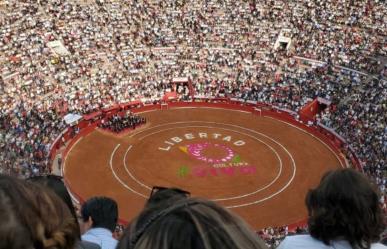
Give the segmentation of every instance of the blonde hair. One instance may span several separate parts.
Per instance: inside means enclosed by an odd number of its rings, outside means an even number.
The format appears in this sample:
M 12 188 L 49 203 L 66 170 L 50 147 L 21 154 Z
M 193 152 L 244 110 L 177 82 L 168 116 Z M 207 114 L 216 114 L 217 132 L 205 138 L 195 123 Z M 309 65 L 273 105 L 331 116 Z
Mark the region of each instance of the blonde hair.
M 162 203 L 160 205 L 145 209 L 127 229 L 117 248 L 118 249 L 167 249 L 174 248 L 197 249 L 216 249 L 220 248 L 227 249 L 263 249 L 267 248 L 265 244 L 249 227 L 243 220 L 228 210 L 211 201 L 194 198 L 177 199 L 172 206 L 170 200 L 166 205 Z
M 73 249 L 77 236 L 77 226 L 75 220 L 67 207 L 61 199 L 48 189 L 41 186 L 26 182 L 12 177 L 0 175 L 0 220 L 2 220 L 2 227 L 5 229 L 0 229 L 0 249 L 26 248 L 43 249 Z

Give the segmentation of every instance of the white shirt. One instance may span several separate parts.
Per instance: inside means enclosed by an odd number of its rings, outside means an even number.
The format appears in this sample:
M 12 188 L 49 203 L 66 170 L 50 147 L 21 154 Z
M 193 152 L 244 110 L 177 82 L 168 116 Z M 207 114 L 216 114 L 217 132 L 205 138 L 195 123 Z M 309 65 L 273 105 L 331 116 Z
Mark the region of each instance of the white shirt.
M 115 249 L 117 245 L 117 240 L 113 238 L 112 233 L 110 230 L 103 228 L 91 228 L 93 229 L 89 229 L 86 233 L 82 235 L 82 240 L 92 242 L 98 245 L 103 249 Z
M 330 246 L 326 245 L 321 241 L 314 238 L 309 235 L 296 235 L 292 236 L 287 236 L 283 242 L 282 240 L 282 242 L 277 249 L 352 249 L 351 245 L 346 241 L 344 240 L 340 240 L 332 241 L 331 245 Z M 379 243 L 375 243 L 371 245 L 371 249 L 387 249 L 387 246 L 385 246 Z

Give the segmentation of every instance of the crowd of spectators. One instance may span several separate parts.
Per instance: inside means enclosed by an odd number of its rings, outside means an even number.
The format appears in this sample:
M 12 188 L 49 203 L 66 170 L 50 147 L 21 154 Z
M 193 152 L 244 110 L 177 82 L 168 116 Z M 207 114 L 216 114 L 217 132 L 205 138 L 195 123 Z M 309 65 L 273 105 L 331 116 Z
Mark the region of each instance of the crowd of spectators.
M 382 195 L 381 201 L 384 210 L 387 210 L 386 190 L 387 182 L 387 168 L 386 164 L 387 152 L 387 101 L 387 80 L 374 79 L 360 87 L 353 88 L 349 93 L 349 98 L 345 101 L 340 102 L 335 112 L 329 113 L 328 122 L 327 123 L 341 135 L 345 138 L 351 150 L 355 151 L 358 158 L 361 162 L 364 173 L 370 177 L 378 186 Z
M 386 126 L 387 70 L 385 58 L 387 54 L 386 35 L 387 26 L 385 1 L 324 1 L 304 0 L 198 1 L 117 1 L 9 0 L 0 2 L 0 144 L 1 148 L 0 159 L 3 163 L 0 172 L 27 177 L 49 171 L 50 161 L 48 157 L 51 144 L 65 127 L 62 117 L 68 113 L 86 114 L 117 104 L 138 100 L 144 103 L 159 101 L 167 93 L 177 91 L 180 99 L 187 100 L 194 98 L 230 97 L 257 101 L 296 111 L 315 97 L 322 97 L 333 102 L 318 118 L 321 123 L 336 130 L 344 138 L 363 164 L 364 172 L 378 184 L 383 195 L 382 201 L 386 210 L 386 176 L 387 130 Z M 274 48 L 280 34 L 290 39 L 290 49 Z M 193 86 L 177 86 L 171 83 L 175 77 L 190 77 Z M 116 117 L 109 121 L 117 131 L 123 128 L 123 120 Z M 48 45 L 57 41 L 64 47 L 57 48 Z
M 280 243 L 288 234 L 288 227 L 286 226 L 282 227 L 270 227 L 263 229 L 262 230 L 258 232 L 258 234 L 264 241 L 269 248 L 276 248 Z
M 123 115 L 117 114 L 102 120 L 101 124 L 98 126 L 101 128 L 109 130 L 115 133 L 119 133 L 128 129 L 135 129 L 139 126 L 146 123 L 146 119 L 145 118 L 138 115 L 133 114 L 130 112 L 128 112 Z
M 0 173 L 22 176 L 24 178 L 49 172 L 50 166 L 49 153 L 51 148 L 51 144 L 60 133 L 66 126 L 57 113 L 51 109 L 43 110 L 35 108 L 29 108 L 21 104 L 16 109 L 4 110 L 0 115 L 0 150 L 1 148 L 0 159 L 3 165 L 0 169 Z
M 288 226 L 284 226 L 280 227 L 271 227 L 265 228 L 259 231 L 258 234 L 264 241 L 268 247 L 268 248 L 273 249 L 278 247 L 278 245 L 282 242 L 285 237 L 289 235 L 302 234 L 306 234 L 307 232 L 307 228 L 297 226 L 295 230 L 294 231 L 290 231 L 288 230 Z

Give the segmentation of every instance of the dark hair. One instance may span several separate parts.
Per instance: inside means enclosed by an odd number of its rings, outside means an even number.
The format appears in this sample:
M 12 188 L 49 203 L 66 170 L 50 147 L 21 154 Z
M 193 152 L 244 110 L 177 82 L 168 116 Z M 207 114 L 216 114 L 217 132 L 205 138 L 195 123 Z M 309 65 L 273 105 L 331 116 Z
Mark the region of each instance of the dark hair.
M 24 216 L 20 212 L 20 207 L 28 205 L 28 201 L 24 198 L 21 197 L 23 190 L 19 189 L 19 187 L 10 182 L 8 184 L 9 179 L 5 176 L 0 175 L 0 218 L 1 222 L 0 229 L 0 249 L 28 249 L 32 247 L 34 243 L 32 236 L 29 229 L 25 224 L 26 221 Z M 28 210 L 24 214 L 28 216 L 34 212 L 32 210 Z
M 93 197 L 85 202 L 82 206 L 81 213 L 83 221 L 87 221 L 91 216 L 93 223 L 92 227 L 96 227 L 105 228 L 113 232 L 116 226 L 118 218 L 118 209 L 116 201 L 110 198 L 106 197 Z
M 189 192 L 182 190 L 178 188 L 168 188 L 156 186 L 152 189 L 151 195 L 148 200 L 145 207 L 149 208 L 153 206 L 154 205 L 158 205 L 163 202 L 164 202 L 164 204 L 168 203 L 173 204 L 172 202 L 173 202 L 179 199 L 188 197 L 190 194 Z
M 386 237 L 382 239 L 381 242 L 383 244 L 387 246 L 387 237 Z
M 315 238 L 320 240 L 329 245 L 332 240 L 341 238 L 346 240 L 355 248 L 370 248 L 371 243 L 379 241 L 380 235 L 383 231 L 385 226 L 382 212 L 379 201 L 379 197 L 375 187 L 370 183 L 364 175 L 352 169 L 342 169 L 331 171 L 325 174 L 317 188 L 310 190 L 306 197 L 306 205 L 310 216 L 308 220 L 310 234 Z
M 67 207 L 53 192 L 41 186 L 30 183 L 8 176 L 0 175 L 0 218 L 1 222 L 0 231 L 0 248 L 3 249 L 49 249 L 73 249 L 76 240 L 77 228 L 75 221 Z
M 80 238 L 81 231 L 80 233 L 79 225 L 76 213 L 71 197 L 63 181 L 62 182 L 62 177 L 54 175 L 47 175 L 43 176 L 35 176 L 27 179 L 27 181 L 34 183 L 39 184 L 48 188 L 54 192 L 66 205 L 77 223 L 78 229 L 77 233 L 79 234 L 77 236 L 80 240 L 81 236 Z
M 152 249 L 156 248 L 163 249 L 216 249 L 220 248 L 229 249 L 260 249 L 267 248 L 264 243 L 258 237 L 248 226 L 244 221 L 224 208 L 211 201 L 195 198 L 183 197 L 178 194 L 164 201 L 160 201 L 156 204 L 154 203 L 150 206 L 147 205 L 141 213 L 127 228 L 116 249 Z M 163 195 L 170 195 L 164 191 Z

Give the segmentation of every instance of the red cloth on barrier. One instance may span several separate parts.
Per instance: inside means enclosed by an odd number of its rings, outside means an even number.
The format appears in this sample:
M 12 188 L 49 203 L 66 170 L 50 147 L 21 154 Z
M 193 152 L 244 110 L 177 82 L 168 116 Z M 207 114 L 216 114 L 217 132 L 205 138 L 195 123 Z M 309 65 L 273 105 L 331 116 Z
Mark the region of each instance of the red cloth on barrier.
M 305 105 L 299 112 L 301 120 L 306 121 L 314 120 L 317 113 L 318 114 L 320 112 L 320 108 L 319 103 L 317 99 L 316 99 L 311 102 Z

